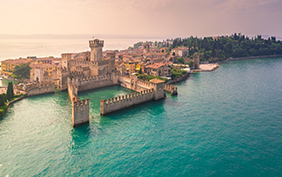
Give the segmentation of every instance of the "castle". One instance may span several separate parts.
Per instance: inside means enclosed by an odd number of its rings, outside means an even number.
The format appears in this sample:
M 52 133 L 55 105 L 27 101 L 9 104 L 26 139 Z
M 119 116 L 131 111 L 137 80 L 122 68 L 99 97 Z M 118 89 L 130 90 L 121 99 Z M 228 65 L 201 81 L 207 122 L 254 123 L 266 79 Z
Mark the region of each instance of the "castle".
M 120 85 L 137 92 L 135 93 L 106 100 L 102 100 L 100 105 L 101 115 L 103 115 L 138 104 L 148 101 L 165 98 L 165 91 L 169 92 L 173 95 L 177 95 L 177 88 L 169 85 L 165 85 L 163 80 L 154 79 L 149 82 L 140 80 L 135 75 L 130 77 L 121 75 L 115 68 L 115 52 L 108 52 L 104 59 L 102 55 L 102 50 L 104 46 L 104 41 L 97 39 L 89 41 L 90 52 L 83 52 L 81 57 L 78 59 L 73 58 L 71 53 L 64 53 L 61 55 L 62 61 L 62 66 L 52 71 L 51 78 L 46 76 L 42 70 L 36 69 L 32 72 L 31 77 L 31 81 L 37 81 L 37 83 L 31 83 L 26 85 L 26 91 L 28 96 L 54 92 L 55 89 L 61 90 L 68 90 L 69 96 L 72 103 L 72 122 L 74 127 L 89 122 L 89 106 L 90 100 L 80 100 L 78 96 L 77 97 L 79 91 L 84 91 L 114 85 Z

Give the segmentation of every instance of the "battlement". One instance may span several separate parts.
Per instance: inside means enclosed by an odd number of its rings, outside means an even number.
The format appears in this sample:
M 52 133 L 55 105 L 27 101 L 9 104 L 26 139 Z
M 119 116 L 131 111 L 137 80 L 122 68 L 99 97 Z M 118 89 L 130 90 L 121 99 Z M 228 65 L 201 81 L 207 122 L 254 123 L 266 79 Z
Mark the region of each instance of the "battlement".
M 164 86 L 164 90 L 171 93 L 171 95 L 177 95 L 178 94 L 177 89 L 177 87 L 170 85 L 165 84 Z
M 78 79 L 76 78 L 70 79 L 68 76 L 68 93 L 72 103 L 72 121 L 73 127 L 75 127 L 79 125 L 84 124 L 89 122 L 89 108 L 90 102 L 88 98 L 85 100 L 81 100 L 81 102 L 78 96 L 77 97 L 78 91 L 78 87 L 77 83 Z
M 93 40 L 89 40 L 89 47 L 92 48 L 100 47 L 104 47 L 104 41 L 103 40 L 95 39 Z
M 43 82 L 34 82 L 26 84 L 26 88 L 27 90 L 31 88 L 38 87 L 47 87 L 55 85 L 56 84 L 52 81 L 45 81 Z
M 79 126 L 80 125 L 85 124 L 89 122 L 89 110 L 90 102 L 88 98 L 86 100 L 82 100 L 80 101 L 78 97 L 74 98 L 73 97 L 72 106 L 72 121 L 73 127 Z
M 77 108 L 75 109 L 87 106 L 89 106 L 90 101 L 89 101 L 88 97 L 86 100 L 82 100 L 80 101 L 78 96 L 76 100 L 74 97 L 73 102 L 74 108 Z
M 47 93 L 51 93 L 55 91 L 54 90 L 56 86 L 56 84 L 52 81 L 46 81 L 44 82 L 39 82 L 41 83 L 35 82 L 33 83 L 29 83 L 24 86 L 26 86 L 25 91 L 26 91 L 28 96 L 38 95 Z
M 108 75 L 96 76 L 81 77 L 79 78 L 78 79 L 79 82 L 90 82 L 88 83 L 95 82 L 99 82 L 104 81 L 111 80 L 111 76 L 109 73 Z
M 72 53 L 62 53 L 61 56 L 62 60 L 71 60 L 72 56 Z
M 114 59 L 116 54 L 115 52 L 109 52 L 105 55 L 107 55 L 107 58 Z
M 148 95 L 149 94 L 153 94 L 153 89 L 148 89 L 150 90 L 145 90 L 140 92 L 136 92 L 129 94 L 124 95 L 117 97 L 112 98 L 107 100 L 101 100 L 102 103 L 102 101 L 107 105 L 112 104 L 126 100 L 131 99 L 137 98 Z
M 152 87 L 151 84 L 154 84 L 147 81 L 145 81 L 138 79 L 137 85 L 139 85 L 144 87 L 151 88 Z
M 88 66 L 92 65 L 96 65 L 99 63 L 97 62 L 87 61 L 81 60 L 83 61 L 77 60 L 72 60 L 68 63 L 71 65 L 76 66 L 80 66 L 82 65 L 86 66 L 84 65 Z
M 154 91 L 153 89 L 149 89 L 139 92 L 137 92 L 112 98 L 107 100 L 101 100 L 100 103 L 100 111 L 101 115 L 103 115 L 116 111 L 129 107 L 146 102 L 154 99 Z

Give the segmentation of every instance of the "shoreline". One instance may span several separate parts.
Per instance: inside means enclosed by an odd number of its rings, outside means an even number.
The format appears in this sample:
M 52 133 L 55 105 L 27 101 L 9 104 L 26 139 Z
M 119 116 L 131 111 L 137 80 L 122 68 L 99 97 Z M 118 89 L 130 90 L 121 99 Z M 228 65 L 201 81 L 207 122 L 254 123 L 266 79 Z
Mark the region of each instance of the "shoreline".
M 0 120 L 5 116 L 8 111 L 10 106 L 16 102 L 17 102 L 23 99 L 24 97 L 25 99 L 25 95 L 22 95 L 22 96 L 8 103 L 7 104 L 7 108 L 5 112 L 0 116 Z
M 269 55 L 255 56 L 241 57 L 235 58 L 231 57 L 224 60 L 222 61 L 231 61 L 244 60 L 257 59 L 261 59 L 266 58 L 264 59 L 271 58 L 278 58 L 282 57 L 282 54 L 277 54 L 279 55 Z

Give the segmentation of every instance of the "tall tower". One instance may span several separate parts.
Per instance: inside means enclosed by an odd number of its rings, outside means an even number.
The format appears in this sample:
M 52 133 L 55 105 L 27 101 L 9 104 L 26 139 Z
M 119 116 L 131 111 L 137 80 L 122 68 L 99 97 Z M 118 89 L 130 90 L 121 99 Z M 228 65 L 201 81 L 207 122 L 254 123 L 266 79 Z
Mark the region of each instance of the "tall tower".
M 61 53 L 62 63 L 62 68 L 70 69 L 69 68 L 69 60 L 71 60 L 72 54 L 70 53 L 63 53 L 62 55 Z
M 91 52 L 90 61 L 95 62 L 102 61 L 102 49 L 104 46 L 104 42 L 103 40 L 95 39 L 94 40 L 90 40 L 89 43 L 89 47 L 91 48 Z
M 193 68 L 195 69 L 199 69 L 200 55 L 195 55 L 197 54 L 193 55 Z
M 144 46 L 143 50 L 143 53 L 148 54 L 150 52 L 150 48 L 149 43 L 145 42 L 147 43 L 144 43 L 143 48 Z
M 107 53 L 108 65 L 108 73 L 110 73 L 114 72 L 115 68 L 115 52 L 109 52 Z

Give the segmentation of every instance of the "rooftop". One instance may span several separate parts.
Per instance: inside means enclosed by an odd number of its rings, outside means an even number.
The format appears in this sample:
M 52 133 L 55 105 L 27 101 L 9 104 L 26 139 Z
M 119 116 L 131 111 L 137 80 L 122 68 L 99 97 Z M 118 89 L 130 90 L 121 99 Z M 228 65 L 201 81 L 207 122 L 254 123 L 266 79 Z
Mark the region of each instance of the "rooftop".
M 155 63 L 150 65 L 144 66 L 147 68 L 157 69 L 161 67 L 167 65 L 163 63 Z
M 26 63 L 30 62 L 26 59 L 8 59 L 1 62 L 4 63 L 8 63 L 16 65 L 19 64 Z

